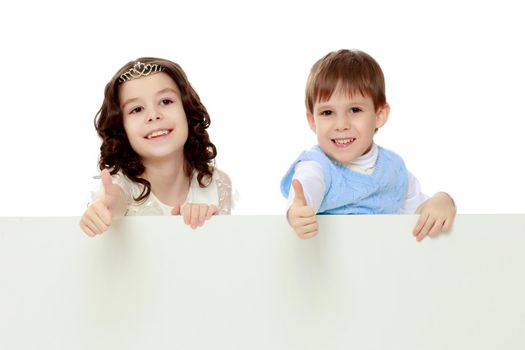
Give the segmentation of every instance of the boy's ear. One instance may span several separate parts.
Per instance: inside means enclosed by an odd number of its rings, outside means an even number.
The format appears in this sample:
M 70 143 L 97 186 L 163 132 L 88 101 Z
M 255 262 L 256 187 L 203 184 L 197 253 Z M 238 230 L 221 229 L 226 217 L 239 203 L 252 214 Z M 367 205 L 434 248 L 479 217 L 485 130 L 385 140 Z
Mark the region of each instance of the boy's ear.
M 309 125 L 311 130 L 315 133 L 316 133 L 316 129 L 315 120 L 311 112 L 307 111 L 306 114 Z
M 383 106 L 379 107 L 379 108 L 376 113 L 376 129 L 380 128 L 387 122 L 389 115 L 390 111 L 390 107 L 388 103 L 385 103 Z

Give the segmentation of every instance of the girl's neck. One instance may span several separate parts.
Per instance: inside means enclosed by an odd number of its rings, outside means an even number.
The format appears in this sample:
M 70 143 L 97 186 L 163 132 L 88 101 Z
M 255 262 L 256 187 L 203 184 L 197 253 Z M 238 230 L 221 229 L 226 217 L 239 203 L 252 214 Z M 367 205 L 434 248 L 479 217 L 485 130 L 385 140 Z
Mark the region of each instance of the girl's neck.
M 179 157 L 182 159 L 171 159 L 168 161 L 164 160 L 161 162 L 153 162 L 143 161 L 145 168 L 143 177 L 150 182 L 153 194 L 163 203 L 170 206 L 174 206 L 177 204 L 183 204 L 189 192 L 191 178 L 184 172 L 184 157 Z

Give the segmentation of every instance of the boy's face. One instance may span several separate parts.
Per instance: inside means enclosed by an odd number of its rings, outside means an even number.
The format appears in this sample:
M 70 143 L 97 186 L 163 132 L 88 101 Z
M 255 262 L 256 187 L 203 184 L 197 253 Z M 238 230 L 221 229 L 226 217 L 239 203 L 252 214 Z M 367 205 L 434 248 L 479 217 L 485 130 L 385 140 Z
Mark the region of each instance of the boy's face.
M 371 149 L 375 129 L 383 126 L 387 121 L 390 108 L 388 103 L 375 110 L 372 98 L 363 96 L 358 92 L 351 95 L 341 90 L 338 85 L 328 101 L 317 101 L 313 107 L 313 114 L 307 111 L 307 117 L 310 127 L 316 134 L 319 145 L 330 158 L 342 164 L 348 164 L 354 161 Z

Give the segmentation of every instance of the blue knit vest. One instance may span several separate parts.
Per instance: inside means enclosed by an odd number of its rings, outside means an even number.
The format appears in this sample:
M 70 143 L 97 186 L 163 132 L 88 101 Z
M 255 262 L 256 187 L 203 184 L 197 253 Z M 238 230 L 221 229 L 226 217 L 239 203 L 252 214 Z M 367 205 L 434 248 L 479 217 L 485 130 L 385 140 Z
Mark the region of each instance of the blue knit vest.
M 407 191 L 408 181 L 407 171 L 402 158 L 393 152 L 378 146 L 378 155 L 373 174 L 363 174 L 352 170 L 339 163 L 332 161 L 317 144 L 309 150 L 303 152 L 293 164 L 281 181 L 281 191 L 284 196 L 288 196 L 296 165 L 299 161 L 315 161 L 320 164 L 323 171 L 326 193 L 317 214 L 394 214 L 399 212 Z

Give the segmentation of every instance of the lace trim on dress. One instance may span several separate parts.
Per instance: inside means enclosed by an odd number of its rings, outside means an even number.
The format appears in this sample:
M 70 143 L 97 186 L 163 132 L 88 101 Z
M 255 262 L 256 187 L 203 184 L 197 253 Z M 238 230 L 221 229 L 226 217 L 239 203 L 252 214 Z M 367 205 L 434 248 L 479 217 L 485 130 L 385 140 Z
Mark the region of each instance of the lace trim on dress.
M 233 207 L 232 194 L 232 188 L 231 181 L 227 175 L 223 172 L 215 168 L 213 176 L 217 186 L 219 202 L 219 215 L 230 215 Z

